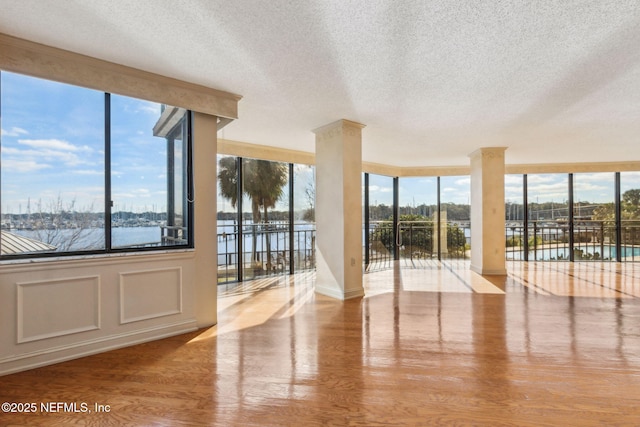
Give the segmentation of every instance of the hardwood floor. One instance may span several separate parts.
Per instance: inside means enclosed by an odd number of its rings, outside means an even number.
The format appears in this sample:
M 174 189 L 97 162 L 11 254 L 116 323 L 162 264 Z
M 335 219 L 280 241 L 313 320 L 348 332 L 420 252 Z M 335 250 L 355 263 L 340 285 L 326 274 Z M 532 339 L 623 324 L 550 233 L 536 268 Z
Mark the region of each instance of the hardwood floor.
M 369 426 L 386 425 L 587 426 L 640 425 L 640 264 L 590 263 L 509 263 L 507 278 L 484 278 L 470 272 L 467 263 L 425 261 L 365 275 L 366 298 L 341 302 L 313 293 L 314 274 L 308 273 L 219 287 L 219 325 L 213 328 L 0 378 L 0 402 L 86 402 L 92 413 L 0 414 L 0 425 L 235 426 Z M 109 406 L 110 412 L 95 413 L 95 403 Z

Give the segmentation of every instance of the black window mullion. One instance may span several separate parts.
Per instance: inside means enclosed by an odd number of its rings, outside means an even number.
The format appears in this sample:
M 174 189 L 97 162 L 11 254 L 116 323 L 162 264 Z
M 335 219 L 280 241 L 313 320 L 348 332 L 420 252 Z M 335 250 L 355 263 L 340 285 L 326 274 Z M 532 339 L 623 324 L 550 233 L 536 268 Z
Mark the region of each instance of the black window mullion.
M 187 209 L 185 213 L 182 214 L 186 216 L 187 220 L 186 228 L 187 232 L 188 246 L 192 248 L 195 246 L 194 219 L 194 187 L 193 164 L 193 145 L 192 136 L 193 112 L 189 111 L 186 115 L 186 124 L 185 137 L 184 139 L 186 147 L 186 173 L 187 188 L 185 194 Z
M 573 173 L 568 173 L 568 186 L 569 208 L 568 212 L 569 216 L 568 218 L 569 236 L 569 258 L 570 262 L 575 262 L 574 246 L 575 242 L 574 229 L 575 228 L 574 221 L 574 185 L 573 187 L 574 179 L 573 181 L 574 176 Z
M 400 249 L 398 245 L 398 236 L 399 232 L 398 228 L 399 214 L 399 177 L 393 177 L 393 208 L 392 212 L 393 228 L 393 252 L 394 260 L 400 260 Z
M 105 200 L 104 207 L 104 221 L 105 243 L 105 249 L 108 253 L 112 248 L 112 219 L 111 219 L 113 203 L 111 192 L 111 118 L 111 93 L 105 93 L 105 104 L 104 119 L 105 117 L 104 142 L 105 160 L 104 173 L 105 186 L 104 193 Z
M 244 264 L 243 259 L 243 220 L 242 216 L 243 204 L 243 157 L 236 157 L 237 189 L 237 239 L 236 237 L 238 255 L 237 256 L 237 280 L 241 283 L 243 280 L 243 268 Z
M 295 201 L 294 196 L 294 164 L 289 162 L 289 213 L 288 211 L 289 220 L 289 274 L 294 274 L 295 270 L 294 257 L 295 257 L 294 246 L 295 242 L 294 237 L 295 228 L 294 223 L 294 205 Z
M 365 257 L 365 269 L 369 267 L 370 261 L 370 255 L 369 251 L 370 243 L 370 223 L 369 200 L 369 173 L 364 173 L 364 233 L 365 249 L 364 253 Z
M 622 261 L 622 215 L 621 192 L 621 176 L 620 172 L 616 172 L 615 175 L 615 237 L 616 259 L 617 263 Z
M 528 195 L 528 175 L 523 173 L 523 236 L 522 240 L 523 250 L 524 251 L 523 256 L 524 261 L 529 261 L 529 218 Z
M 441 230 L 441 178 L 439 175 L 437 178 L 437 222 L 436 220 L 437 231 L 436 235 L 437 241 L 437 258 L 440 262 L 442 260 L 441 241 L 442 241 Z

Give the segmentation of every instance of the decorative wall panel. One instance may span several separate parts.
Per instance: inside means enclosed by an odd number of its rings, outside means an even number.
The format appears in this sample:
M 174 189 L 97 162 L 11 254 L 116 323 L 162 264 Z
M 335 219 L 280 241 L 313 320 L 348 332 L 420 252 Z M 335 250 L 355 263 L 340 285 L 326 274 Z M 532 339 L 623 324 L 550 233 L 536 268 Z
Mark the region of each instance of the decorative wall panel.
M 120 320 L 122 324 L 182 313 L 182 271 L 180 267 L 172 268 L 125 272 L 120 273 Z
M 21 343 L 94 330 L 100 328 L 100 276 L 83 276 L 48 280 L 17 283 L 17 342 Z

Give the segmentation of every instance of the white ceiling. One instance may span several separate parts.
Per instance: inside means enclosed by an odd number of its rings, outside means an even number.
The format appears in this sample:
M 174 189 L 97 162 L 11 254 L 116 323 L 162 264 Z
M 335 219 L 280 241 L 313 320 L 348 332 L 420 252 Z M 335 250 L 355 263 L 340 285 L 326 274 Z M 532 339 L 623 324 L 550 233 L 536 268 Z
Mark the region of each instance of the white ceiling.
M 622 161 L 640 161 L 640 6 L 639 0 L 558 1 L 396 0 L 233 0 L 0 0 L 0 32 L 242 95 L 239 107 L 240 118 L 221 131 L 223 138 L 313 152 L 315 135 L 310 130 L 342 118 L 363 123 L 363 160 L 397 166 L 448 166 L 469 164 L 468 154 L 482 146 L 505 146 L 508 164 Z

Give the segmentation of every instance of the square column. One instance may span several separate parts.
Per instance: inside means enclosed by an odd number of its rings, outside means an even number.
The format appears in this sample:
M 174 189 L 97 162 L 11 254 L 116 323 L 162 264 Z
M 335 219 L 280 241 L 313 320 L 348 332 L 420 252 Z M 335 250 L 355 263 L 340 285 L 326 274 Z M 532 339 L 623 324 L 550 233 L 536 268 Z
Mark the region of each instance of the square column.
M 198 196 L 197 201 L 194 206 L 194 234 L 196 238 L 194 256 L 195 308 L 198 328 L 208 327 L 217 323 L 217 222 L 216 218 L 217 206 L 216 186 L 217 174 L 217 117 L 203 113 L 193 112 L 193 163 L 195 192 Z
M 362 256 L 363 247 L 362 230 L 362 176 L 361 131 L 364 125 L 346 120 L 340 120 L 314 130 L 316 137 L 316 206 L 315 210 L 316 226 L 316 292 L 325 295 L 342 300 L 364 296 Z
M 505 244 L 505 210 L 504 201 L 505 147 L 488 147 L 477 150 L 469 155 L 471 159 L 471 270 L 483 275 L 506 275 Z

